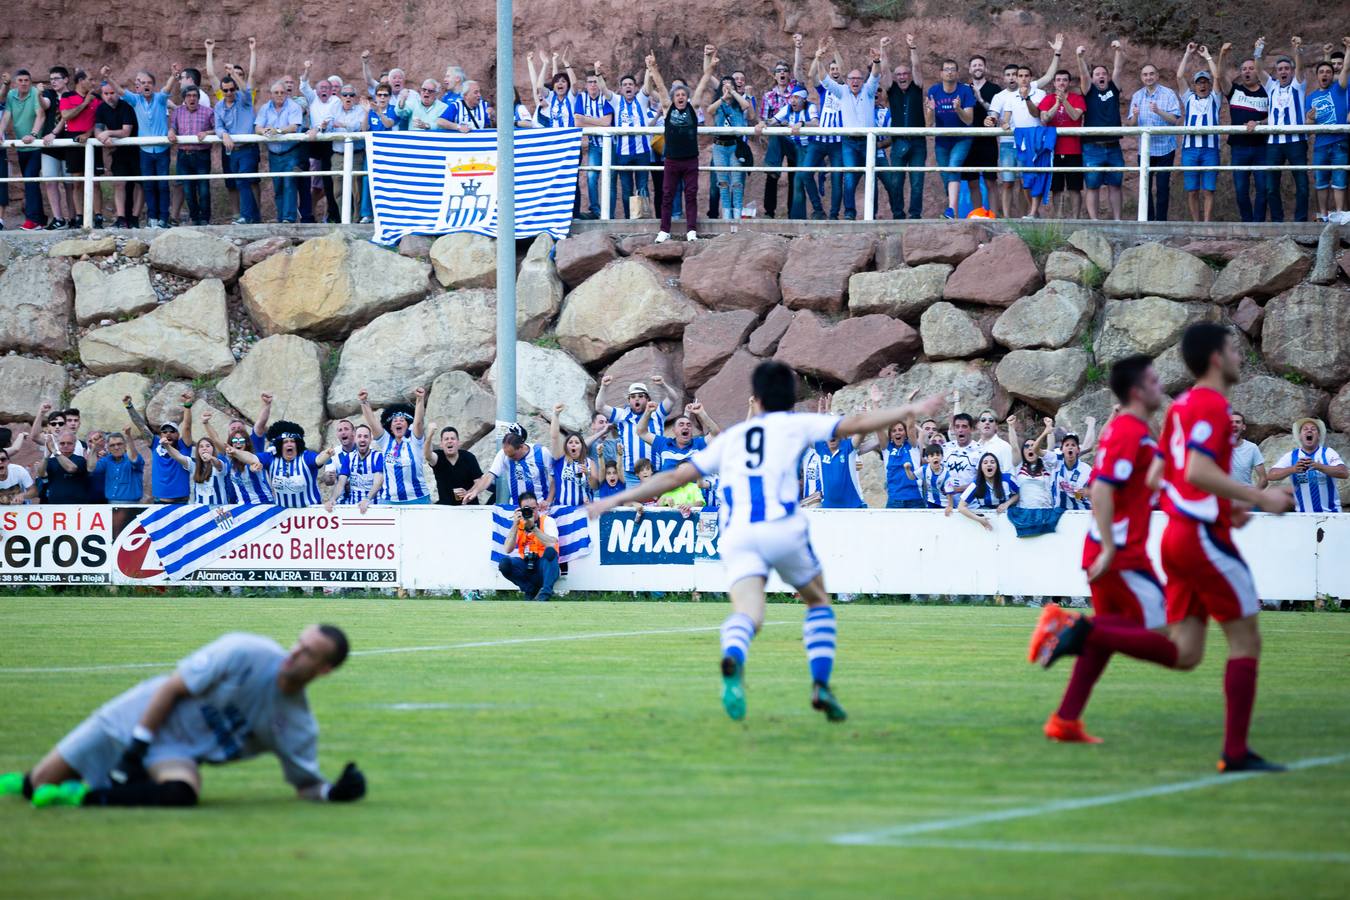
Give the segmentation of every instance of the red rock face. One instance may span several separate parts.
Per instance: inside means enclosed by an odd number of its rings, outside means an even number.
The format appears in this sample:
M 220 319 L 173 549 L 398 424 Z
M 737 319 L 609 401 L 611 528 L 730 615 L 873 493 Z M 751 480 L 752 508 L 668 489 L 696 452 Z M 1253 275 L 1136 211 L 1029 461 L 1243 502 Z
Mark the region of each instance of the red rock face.
M 700 385 L 717 372 L 721 366 L 743 342 L 758 320 L 754 312 L 749 310 L 734 310 L 725 312 L 708 312 L 700 314 L 685 330 L 683 337 L 684 358 L 683 369 L 685 383 L 692 388 Z
M 1005 234 L 994 238 L 959 264 L 948 280 L 944 289 L 944 299 L 1007 307 L 1021 297 L 1035 292 L 1043 283 L 1040 273 L 1026 244 L 1016 234 Z
M 914 359 L 920 344 L 919 334 L 907 323 L 882 315 L 869 315 L 845 320 L 833 325 L 810 312 L 799 312 L 780 342 L 774 358 L 791 366 L 800 374 L 831 382 L 847 384 L 874 375 L 884 367 L 894 363 L 906 366 Z

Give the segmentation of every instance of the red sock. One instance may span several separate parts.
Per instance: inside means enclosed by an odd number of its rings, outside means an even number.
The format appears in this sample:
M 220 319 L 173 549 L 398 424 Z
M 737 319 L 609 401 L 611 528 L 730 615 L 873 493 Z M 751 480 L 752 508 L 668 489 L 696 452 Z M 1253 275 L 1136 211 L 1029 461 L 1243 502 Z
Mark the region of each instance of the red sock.
M 1087 646 L 1077 658 L 1068 684 L 1057 714 L 1061 719 L 1078 720 L 1089 699 L 1091 692 L 1107 665 L 1113 653 L 1109 650 L 1098 646 Z
M 1251 657 L 1229 658 L 1225 669 L 1224 684 L 1226 703 L 1224 755 L 1232 759 L 1242 759 L 1248 751 L 1247 740 L 1256 693 L 1258 666 L 1258 658 Z
M 1150 630 L 1119 616 L 1095 616 L 1092 620 L 1093 626 L 1086 639 L 1086 645 L 1120 653 L 1169 668 L 1175 668 L 1178 654 L 1177 647 L 1167 636 Z

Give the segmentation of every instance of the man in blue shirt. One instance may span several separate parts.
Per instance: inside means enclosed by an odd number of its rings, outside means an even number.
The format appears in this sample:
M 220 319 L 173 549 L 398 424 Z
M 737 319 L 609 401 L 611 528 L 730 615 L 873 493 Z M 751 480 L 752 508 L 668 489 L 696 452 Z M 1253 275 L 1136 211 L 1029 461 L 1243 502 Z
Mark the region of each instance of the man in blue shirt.
M 296 133 L 302 127 L 304 112 L 295 101 L 288 98 L 284 81 L 273 82 L 270 90 L 271 100 L 258 109 L 255 120 L 254 131 L 273 140 L 267 144 L 270 171 L 274 173 L 300 171 L 302 166 L 307 164 L 306 149 L 302 143 L 274 140 L 280 135 Z M 278 221 L 292 223 L 296 221 L 298 192 L 303 189 L 299 182 L 306 179 L 288 178 L 272 178 Z
M 166 137 L 168 133 L 168 112 L 171 90 L 176 90 L 181 67 L 175 62 L 170 77 L 159 91 L 155 90 L 155 77 L 147 71 L 138 71 L 134 80 L 135 92 L 123 89 L 108 72 L 107 81 L 135 111 L 138 137 Z M 144 181 L 144 193 L 149 227 L 167 227 L 170 216 L 170 192 L 169 181 Z M 140 146 L 140 172 L 141 176 L 168 175 L 170 158 L 168 144 Z
M 1347 167 L 1350 163 L 1350 144 L 1345 133 L 1316 135 L 1312 161 L 1314 166 L 1334 166 L 1334 169 L 1315 169 L 1313 174 L 1319 209 L 1319 221 L 1327 221 L 1333 196 L 1335 212 L 1344 212 L 1346 208 Z M 1323 61 L 1316 66 L 1317 89 L 1308 94 L 1306 123 L 1318 125 L 1347 125 L 1347 87 L 1350 83 L 1350 67 L 1343 67 L 1338 79 L 1331 61 Z M 1350 36 L 1342 39 L 1350 50 Z
M 129 395 L 123 397 L 123 402 L 132 421 L 150 445 L 152 477 L 152 504 L 187 503 L 191 492 L 189 472 L 168 455 L 164 445 L 173 445 L 184 457 L 192 454 L 191 420 L 192 392 L 184 392 L 180 398 L 185 411 L 181 433 L 178 425 L 166 421 L 160 426 L 158 435 L 152 434 L 146 420 L 135 408 Z
M 822 497 L 820 508 L 841 508 L 845 509 L 866 508 L 867 504 L 863 498 L 858 474 L 861 464 L 857 454 L 857 438 L 833 439 L 813 445 L 820 457 L 821 467 Z
M 258 171 L 260 156 L 257 143 L 246 143 L 236 147 L 231 135 L 250 135 L 254 133 L 255 117 L 250 91 L 242 88 L 232 76 L 226 75 L 220 80 L 220 89 L 224 96 L 214 107 L 216 133 L 223 143 L 228 172 L 232 174 L 252 174 Z M 234 224 L 258 224 L 260 218 L 256 179 L 240 179 L 238 183 L 239 195 L 239 216 Z
M 708 440 L 720 433 L 717 425 L 706 413 L 701 403 L 695 402 L 686 405 L 684 414 L 675 419 L 673 425 L 674 438 L 669 438 L 662 434 L 652 434 L 648 424 L 658 408 L 657 404 L 649 403 L 637 423 L 637 436 L 652 449 L 653 458 L 659 462 L 660 471 L 671 471 L 690 458 L 694 452 L 704 449 Z M 693 421 L 696 416 L 705 434 L 696 436 L 693 432 Z
M 959 67 L 955 60 L 947 59 L 942 62 L 940 83 L 929 86 L 925 98 L 925 123 L 927 127 L 948 128 L 968 127 L 972 125 L 977 100 L 973 90 L 968 84 L 958 83 Z M 934 140 L 937 166 L 958 168 L 963 166 L 971 148 L 973 137 L 939 137 Z M 954 219 L 959 202 L 959 192 L 963 173 L 943 170 L 939 173 L 947 192 L 948 206 L 944 212 L 944 218 Z
M 136 454 L 131 428 L 129 425 L 123 432 L 110 434 L 107 438 L 107 453 L 98 458 L 93 471 L 95 478 L 102 480 L 102 496 L 90 498 L 95 500 L 103 499 L 110 503 L 135 503 L 140 501 L 143 494 L 144 459 Z

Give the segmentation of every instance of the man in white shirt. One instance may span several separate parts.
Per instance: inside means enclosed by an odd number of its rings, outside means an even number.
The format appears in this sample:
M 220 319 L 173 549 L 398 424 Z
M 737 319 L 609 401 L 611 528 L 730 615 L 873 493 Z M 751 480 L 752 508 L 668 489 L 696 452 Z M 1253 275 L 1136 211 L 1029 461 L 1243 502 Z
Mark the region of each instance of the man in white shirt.
M 880 52 L 873 50 L 870 71 L 865 80 L 862 70 L 854 69 L 848 73 L 846 85 L 840 83 L 828 74 L 823 75 L 819 82 L 825 93 L 838 103 L 843 128 L 873 127 L 875 123 L 875 98 L 879 84 Z M 848 167 L 860 167 L 866 165 L 866 136 L 844 136 L 843 145 L 843 166 Z M 845 172 L 843 180 L 843 200 L 846 220 L 857 219 L 856 194 L 860 172 Z M 880 40 L 883 46 L 889 45 L 890 38 L 884 37 Z
M 1231 476 L 1241 483 L 1254 486 L 1261 490 L 1265 489 L 1268 483 L 1263 456 L 1259 448 L 1254 442 L 1245 439 L 1247 424 L 1243 415 L 1235 411 L 1230 416 L 1232 427 L 1234 448 L 1231 465 Z
M 1038 103 L 1045 97 L 1045 93 L 1033 83 L 1031 68 L 1020 66 L 1015 69 L 1014 85 L 995 96 L 990 106 L 990 119 L 994 120 L 1003 131 L 999 139 L 999 160 L 1002 167 L 1012 167 L 1018 163 L 1013 134 L 1016 129 L 1040 126 Z M 1005 168 L 1000 170 L 1000 199 L 1006 215 L 1012 210 L 1014 186 L 1022 180 L 1016 173 Z M 1024 187 L 1023 192 L 1030 206 L 1030 194 Z
M 1323 443 L 1326 430 L 1323 422 L 1314 418 L 1303 418 L 1295 422 L 1293 430 L 1297 445 L 1270 470 L 1270 482 L 1278 481 L 1289 477 L 1293 485 L 1296 513 L 1329 513 L 1340 512 L 1339 487 L 1336 482 L 1350 477 L 1350 470 L 1336 451 Z
M 951 439 L 943 447 L 944 466 L 949 476 L 949 492 L 958 494 L 974 481 L 981 452 L 979 444 L 974 441 L 972 436 L 973 424 L 972 417 L 965 413 L 958 413 L 952 417 L 951 428 Z
M 977 442 L 981 454 L 986 453 L 993 453 L 998 459 L 1002 473 L 1010 474 L 1015 471 L 1013 450 L 1010 444 L 998 435 L 997 419 L 992 409 L 986 409 L 980 412 L 976 422 Z

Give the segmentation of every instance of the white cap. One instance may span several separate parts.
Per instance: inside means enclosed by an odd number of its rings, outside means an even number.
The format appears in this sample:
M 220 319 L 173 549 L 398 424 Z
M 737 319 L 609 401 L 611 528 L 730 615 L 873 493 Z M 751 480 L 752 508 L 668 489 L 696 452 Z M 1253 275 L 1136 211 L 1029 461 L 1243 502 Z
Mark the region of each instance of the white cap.
M 638 394 L 643 394 L 650 397 L 650 393 L 646 385 L 641 382 L 634 382 L 629 386 L 627 394 L 629 395 Z

